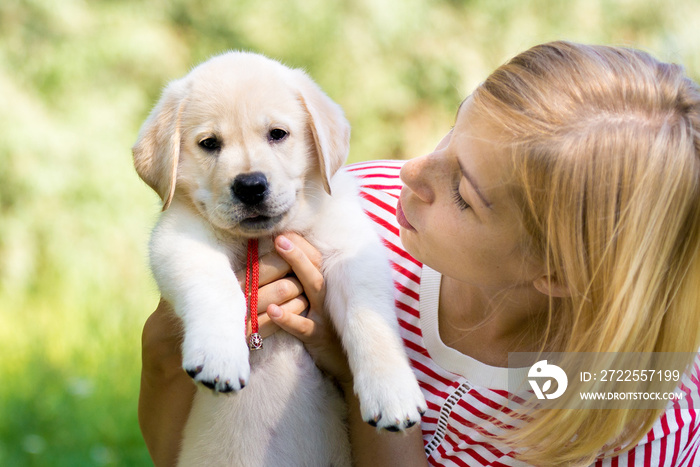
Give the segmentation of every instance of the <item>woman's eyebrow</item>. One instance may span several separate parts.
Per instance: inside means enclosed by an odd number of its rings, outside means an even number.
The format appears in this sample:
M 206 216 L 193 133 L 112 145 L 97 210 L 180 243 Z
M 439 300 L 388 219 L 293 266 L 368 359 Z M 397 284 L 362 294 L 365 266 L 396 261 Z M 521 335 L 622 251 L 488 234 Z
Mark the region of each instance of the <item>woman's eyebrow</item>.
M 492 204 L 484 197 L 480 190 L 478 186 L 474 181 L 473 177 L 465 169 L 462 165 L 460 161 L 458 160 L 459 167 L 463 175 L 472 186 L 474 190 L 482 202 L 488 209 L 492 209 Z

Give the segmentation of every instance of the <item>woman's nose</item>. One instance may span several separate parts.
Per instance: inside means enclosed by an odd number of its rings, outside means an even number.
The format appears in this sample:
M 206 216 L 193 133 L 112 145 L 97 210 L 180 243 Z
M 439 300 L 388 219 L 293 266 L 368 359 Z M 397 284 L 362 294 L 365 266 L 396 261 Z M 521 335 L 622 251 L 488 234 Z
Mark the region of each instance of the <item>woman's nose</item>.
M 432 203 L 435 197 L 434 182 L 434 175 L 436 163 L 435 158 L 435 152 L 427 155 L 412 159 L 406 162 L 401 169 L 400 176 L 406 187 L 410 189 L 420 200 L 426 203 Z

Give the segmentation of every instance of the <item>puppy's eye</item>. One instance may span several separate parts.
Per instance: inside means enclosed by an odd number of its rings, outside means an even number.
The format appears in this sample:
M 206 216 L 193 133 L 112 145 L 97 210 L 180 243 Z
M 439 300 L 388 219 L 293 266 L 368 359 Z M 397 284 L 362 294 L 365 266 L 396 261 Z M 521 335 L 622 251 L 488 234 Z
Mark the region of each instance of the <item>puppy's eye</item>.
M 269 140 L 277 142 L 281 141 L 287 137 L 288 133 L 288 132 L 282 129 L 276 128 L 269 131 Z
M 219 140 L 215 137 L 207 137 L 198 143 L 201 148 L 209 152 L 213 152 L 218 150 L 221 148 L 221 144 Z

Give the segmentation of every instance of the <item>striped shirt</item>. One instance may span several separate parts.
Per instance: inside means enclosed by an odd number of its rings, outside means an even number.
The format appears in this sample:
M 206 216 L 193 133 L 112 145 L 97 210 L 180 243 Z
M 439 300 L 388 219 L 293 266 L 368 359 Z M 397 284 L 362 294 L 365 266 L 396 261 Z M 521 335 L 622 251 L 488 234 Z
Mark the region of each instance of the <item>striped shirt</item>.
M 402 161 L 373 161 L 350 165 L 345 168 L 358 178 L 365 211 L 373 221 L 388 251 L 393 271 L 396 310 L 402 338 L 412 366 L 427 402 L 427 411 L 421 420 L 425 451 L 430 465 L 459 466 L 521 466 L 528 465 L 513 458 L 514 453 L 508 448 L 493 441 L 493 436 L 505 427 L 519 425 L 506 406 L 509 399 L 507 369 L 488 366 L 444 345 L 439 337 L 437 316 L 440 275 L 410 256 L 402 247 L 395 215 L 401 184 L 399 173 Z M 673 402 L 647 435 L 635 448 L 616 457 L 597 461 L 595 467 L 614 466 L 700 466 L 700 457 L 697 453 L 700 445 L 700 370 L 696 359 L 694 369 L 679 388 L 687 394 L 683 400 Z

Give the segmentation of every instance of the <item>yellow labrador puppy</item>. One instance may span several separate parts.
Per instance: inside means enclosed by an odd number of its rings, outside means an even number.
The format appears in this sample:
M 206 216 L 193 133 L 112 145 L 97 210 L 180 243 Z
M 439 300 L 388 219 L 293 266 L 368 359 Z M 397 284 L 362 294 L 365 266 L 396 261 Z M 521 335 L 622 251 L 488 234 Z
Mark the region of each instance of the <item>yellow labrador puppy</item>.
M 141 130 L 133 151 L 136 171 L 163 199 L 163 212 L 151 236 L 150 253 L 153 272 L 163 297 L 171 303 L 184 324 L 183 367 L 200 386 L 185 431 L 179 465 L 349 466 L 349 445 L 343 419 L 345 410 L 336 388 L 319 372 L 299 341 L 281 331 L 265 340 L 264 348 L 250 353 L 245 338 L 246 299 L 233 272 L 246 264 L 246 245 L 249 238 L 259 238 L 262 254 L 272 248 L 272 236 L 289 230 L 304 234 L 323 254 L 323 269 L 327 284 L 326 306 L 345 346 L 365 420 L 382 428 L 403 429 L 419 421 L 425 403 L 402 348 L 394 313 L 390 269 L 379 239 L 360 206 L 353 176 L 339 169 L 347 158 L 350 128 L 341 110 L 306 74 L 254 53 L 232 52 L 212 58 L 181 79 L 169 84 Z

